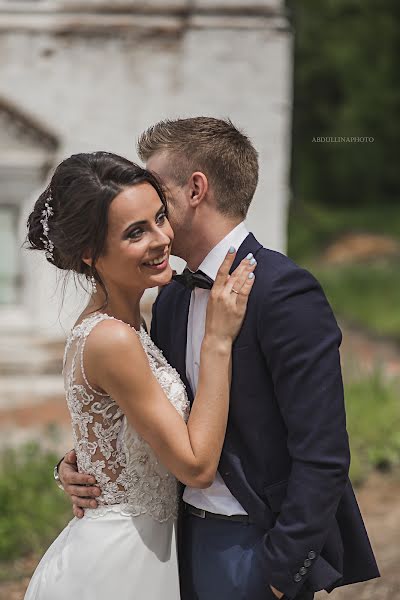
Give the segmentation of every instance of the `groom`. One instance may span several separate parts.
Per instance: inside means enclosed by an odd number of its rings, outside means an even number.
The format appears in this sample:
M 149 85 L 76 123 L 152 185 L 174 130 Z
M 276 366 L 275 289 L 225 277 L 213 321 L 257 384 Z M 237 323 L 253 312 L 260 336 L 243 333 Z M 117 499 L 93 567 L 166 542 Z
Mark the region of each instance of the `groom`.
M 234 266 L 251 252 L 257 260 L 256 280 L 243 326 L 233 348 L 233 366 L 229 420 L 217 476 L 209 489 L 184 489 L 181 523 L 180 557 L 182 600 L 263 600 L 280 598 L 310 600 L 315 592 L 380 576 L 348 476 L 349 452 L 339 354 L 341 333 L 318 281 L 286 257 L 265 248 L 247 231 L 244 221 L 258 182 L 258 155 L 249 139 L 228 121 L 202 117 L 159 122 L 141 135 L 138 147 L 140 156 L 159 176 L 167 189 L 170 207 L 169 217 L 175 233 L 173 253 L 187 261 L 188 268 L 213 278 L 229 246 L 239 248 Z M 164 288 L 154 304 L 151 336 L 171 365 L 177 369 L 192 399 L 197 387 L 200 353 L 209 289 L 196 286 L 196 278 L 180 278 Z M 87 482 L 84 474 L 77 474 L 73 458 L 65 458 L 58 471 L 67 492 L 73 496 L 75 514 L 82 516 L 79 507 L 89 507 L 88 492 L 75 484 Z

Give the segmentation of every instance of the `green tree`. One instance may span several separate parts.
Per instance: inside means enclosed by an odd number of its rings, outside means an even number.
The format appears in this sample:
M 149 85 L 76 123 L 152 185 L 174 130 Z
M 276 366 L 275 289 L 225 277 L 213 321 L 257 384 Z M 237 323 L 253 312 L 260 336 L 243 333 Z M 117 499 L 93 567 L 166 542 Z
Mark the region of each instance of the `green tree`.
M 362 205 L 366 203 L 399 202 L 400 182 L 400 170 L 398 166 L 398 145 L 400 137 L 400 71 L 399 67 L 400 47 L 400 3 L 396 0 L 294 0 L 290 3 L 295 31 L 294 115 L 293 124 L 293 185 L 296 198 L 321 202 Z M 313 138 L 330 137 L 349 137 L 358 136 L 374 138 L 374 143 L 317 143 Z

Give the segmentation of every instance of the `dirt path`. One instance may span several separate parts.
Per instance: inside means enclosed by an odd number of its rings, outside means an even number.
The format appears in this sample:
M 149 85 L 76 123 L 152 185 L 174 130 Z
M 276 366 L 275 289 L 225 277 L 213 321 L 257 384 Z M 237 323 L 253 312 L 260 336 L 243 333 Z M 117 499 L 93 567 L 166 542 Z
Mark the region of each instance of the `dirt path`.
M 378 338 L 362 330 L 344 323 L 340 323 L 343 335 L 343 341 L 341 347 L 341 355 L 344 375 L 350 378 L 358 377 L 372 372 L 378 369 L 387 378 L 400 377 L 400 347 L 398 343 L 384 338 Z
M 375 581 L 359 584 L 336 590 L 329 596 L 324 592 L 317 594 L 316 600 L 330 599 L 335 600 L 400 600 L 400 473 L 397 477 L 377 474 L 373 474 L 357 495 L 370 537 L 380 566 L 382 577 Z M 35 567 L 37 560 L 33 557 L 16 562 L 12 568 L 13 580 L 0 583 L 0 600 L 22 600 L 31 574 Z

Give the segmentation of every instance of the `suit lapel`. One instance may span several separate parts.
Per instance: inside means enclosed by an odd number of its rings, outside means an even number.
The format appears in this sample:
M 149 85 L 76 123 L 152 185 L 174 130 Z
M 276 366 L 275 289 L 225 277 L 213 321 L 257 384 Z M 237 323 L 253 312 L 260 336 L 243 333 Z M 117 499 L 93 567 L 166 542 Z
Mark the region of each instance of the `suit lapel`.
M 193 393 L 186 376 L 186 360 L 187 338 L 187 331 L 189 308 L 191 295 L 191 291 L 187 289 L 183 289 L 180 296 L 175 305 L 175 316 L 174 339 L 173 346 L 171 354 L 174 356 L 173 363 L 187 389 L 189 399 L 192 403 L 193 397 Z
M 263 247 L 256 239 L 252 233 L 249 233 L 241 245 L 238 250 L 233 264 L 231 268 L 230 273 L 232 273 L 244 258 L 251 252 L 255 256 L 258 251 Z
M 176 299 L 175 308 L 174 330 L 173 339 L 174 337 L 173 346 L 171 349 L 172 363 L 180 375 L 187 389 L 189 400 L 193 401 L 194 396 L 186 376 L 186 362 L 187 334 L 188 318 L 191 295 L 191 291 L 185 288 L 180 291 L 180 296 Z M 247 255 L 250 251 L 255 255 L 262 246 L 255 238 L 251 232 L 245 239 L 239 248 L 231 269 L 231 273 Z

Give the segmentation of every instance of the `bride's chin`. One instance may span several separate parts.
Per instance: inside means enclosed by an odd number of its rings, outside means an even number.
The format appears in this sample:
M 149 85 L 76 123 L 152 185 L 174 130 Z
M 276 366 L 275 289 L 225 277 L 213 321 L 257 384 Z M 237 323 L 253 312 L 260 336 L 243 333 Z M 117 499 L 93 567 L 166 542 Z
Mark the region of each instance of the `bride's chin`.
M 172 269 L 169 265 L 162 273 L 156 274 L 152 276 L 150 281 L 148 287 L 161 287 L 171 282 L 172 278 L 172 273 L 173 275 Z
M 165 285 L 171 282 L 173 271 L 172 273 L 172 269 L 169 265 L 166 270 L 162 273 L 162 277 L 160 277 L 160 280 L 162 282 L 157 285 Z

